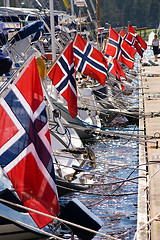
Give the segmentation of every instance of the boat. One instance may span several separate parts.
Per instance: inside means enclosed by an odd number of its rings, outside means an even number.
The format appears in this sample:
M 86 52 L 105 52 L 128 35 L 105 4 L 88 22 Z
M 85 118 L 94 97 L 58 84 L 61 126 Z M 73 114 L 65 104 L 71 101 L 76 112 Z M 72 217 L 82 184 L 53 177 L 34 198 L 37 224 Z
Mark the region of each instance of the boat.
M 49 127 L 47 127 L 45 105 L 42 97 L 43 92 L 39 85 L 40 79 L 38 72 L 35 68 L 36 64 L 35 56 L 31 56 L 21 70 L 19 69 L 18 73 L 15 79 L 10 80 L 10 85 L 6 85 L 1 92 L 0 107 L 2 116 L 1 121 L 3 121 L 0 131 L 1 131 L 0 163 L 2 167 L 0 177 L 0 231 L 0 239 L 33 239 L 51 237 L 61 239 L 62 233 L 67 228 L 67 234 L 73 235 L 71 228 L 67 227 L 53 219 L 59 214 L 59 204 L 55 181 L 59 181 L 60 186 L 60 178 L 57 180 L 54 173 L 52 157 L 52 146 L 50 136 Z M 99 229 L 103 223 L 99 220 L 96 226 L 92 226 L 91 229 Z M 62 221 L 66 219 L 67 215 L 61 210 Z M 76 172 L 84 171 L 84 169 L 74 166 Z M 81 235 L 81 231 L 79 232 L 73 230 L 74 234 Z M 77 213 L 76 218 L 76 222 L 80 220 Z M 88 215 L 89 208 L 86 213 L 83 210 L 83 214 Z M 91 233 L 89 240 L 95 235 Z M 83 226 L 88 227 L 86 222 Z M 96 217 L 92 214 L 93 220 Z M 26 79 L 30 80 L 26 83 Z M 48 156 L 50 160 L 47 162 Z M 78 206 L 82 207 L 82 203 Z M 37 99 L 39 103 L 37 106 Z M 30 172 L 32 168 L 32 173 Z
M 55 167 L 55 173 L 57 181 L 57 187 L 59 196 L 70 193 L 74 191 L 83 190 L 83 191 L 91 187 L 93 183 L 94 174 L 89 172 L 94 169 L 95 163 L 95 156 L 93 151 L 84 148 L 81 140 L 78 135 L 74 129 L 68 127 L 69 123 L 65 118 L 61 117 L 61 113 L 56 110 L 55 106 L 53 106 L 53 100 L 51 100 L 46 88 L 44 94 L 47 100 L 46 103 L 47 111 L 50 124 L 51 139 L 53 155 L 53 160 Z M 36 33 L 42 31 L 43 23 L 40 19 L 39 21 L 33 22 L 28 26 L 21 28 L 9 41 L 10 46 L 6 45 L 5 47 L 6 53 L 9 52 L 10 56 L 14 61 L 14 65 L 19 64 L 18 69 L 22 64 L 31 54 L 35 54 L 39 56 L 39 50 L 36 51 L 34 46 L 30 45 L 29 41 L 28 36 L 34 33 L 36 28 Z M 42 64 L 40 65 L 41 69 L 44 63 L 44 61 L 38 57 L 36 57 L 36 61 L 40 59 Z M 70 149 L 74 149 L 71 153 Z M 94 164 L 90 164 L 93 160 Z M 67 152 L 61 152 L 65 150 Z M 86 133 L 87 137 L 89 135 Z M 78 148 L 78 151 L 75 150 Z M 13 76 L 9 76 L 10 78 Z M 30 46 L 30 48 L 27 47 Z
M 14 192 L 10 190 L 6 188 L 0 191 L 0 239 L 3 240 L 8 239 L 6 240 L 15 239 L 31 239 L 46 238 L 55 236 L 56 232 L 56 228 L 55 231 L 51 227 L 47 226 L 41 229 L 39 229 L 37 225 L 33 220 L 29 214 L 25 209 L 18 207 L 14 206 L 17 204 L 23 207 L 22 203 L 21 202 L 17 197 Z M 0 182 L 4 181 L 4 179 L 2 180 L 1 176 Z

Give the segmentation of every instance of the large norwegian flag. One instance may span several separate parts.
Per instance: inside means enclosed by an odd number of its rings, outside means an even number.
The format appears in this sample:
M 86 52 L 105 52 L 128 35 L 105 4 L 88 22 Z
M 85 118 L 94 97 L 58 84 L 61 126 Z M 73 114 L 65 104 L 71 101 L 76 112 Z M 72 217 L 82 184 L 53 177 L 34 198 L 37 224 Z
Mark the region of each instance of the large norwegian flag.
M 0 126 L 0 163 L 10 179 L 19 197 L 24 205 L 25 206 L 41 212 L 55 216 L 57 216 L 59 209 L 59 205 L 56 186 L 55 184 L 54 167 L 51 153 L 52 151 L 49 128 L 48 125 L 44 99 L 37 67 L 35 57 L 32 57 L 7 91 L 0 99 L 0 113 L 1 117 Z M 29 213 L 40 228 L 44 227 L 47 224 L 53 220 L 51 218 L 34 213 L 30 211 Z
M 105 54 L 108 55 L 109 55 L 128 66 L 131 69 L 133 69 L 134 62 L 134 58 L 136 51 L 136 50 L 127 43 L 114 29 L 110 28 L 109 36 L 106 48 L 106 50 Z
M 73 56 L 73 43 L 71 40 L 67 45 L 66 47 L 51 66 L 48 71 L 47 74 L 52 81 L 53 84 L 63 97 L 64 97 L 68 104 L 68 109 L 72 118 L 76 117 L 77 113 L 77 92 L 75 76 L 75 66 Z
M 77 33 L 74 40 L 73 48 L 75 60 L 75 66 L 77 71 L 84 74 L 89 76 L 95 79 L 96 80 L 103 86 L 105 85 L 107 73 L 108 72 L 107 67 L 107 63 L 105 58 L 103 54 L 95 48 L 82 37 Z

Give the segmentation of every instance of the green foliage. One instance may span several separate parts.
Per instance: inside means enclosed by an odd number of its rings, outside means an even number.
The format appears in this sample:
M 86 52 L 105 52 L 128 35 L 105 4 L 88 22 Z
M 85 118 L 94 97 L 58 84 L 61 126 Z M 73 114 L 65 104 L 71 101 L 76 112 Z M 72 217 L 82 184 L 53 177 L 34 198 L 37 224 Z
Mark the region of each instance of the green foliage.
M 111 24 L 112 27 L 121 26 L 127 26 L 128 22 L 129 21 L 133 26 L 137 26 L 138 28 L 142 27 L 157 28 L 159 24 L 160 20 L 160 1 L 158 0 L 100 0 L 100 7 L 101 25 L 105 27 L 106 27 L 106 22 L 110 24 Z

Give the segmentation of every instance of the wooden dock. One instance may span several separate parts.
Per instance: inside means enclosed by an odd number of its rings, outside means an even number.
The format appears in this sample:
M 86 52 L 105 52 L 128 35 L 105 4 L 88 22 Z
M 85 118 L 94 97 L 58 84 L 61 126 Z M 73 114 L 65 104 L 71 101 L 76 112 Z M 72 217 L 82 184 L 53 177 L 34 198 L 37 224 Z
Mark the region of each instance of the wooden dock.
M 141 240 L 160 240 L 160 59 L 158 59 L 159 66 L 142 66 L 140 63 L 140 68 L 141 74 L 139 83 L 142 88 L 139 93 L 139 103 L 140 113 L 143 112 L 144 116 L 139 119 L 140 136 L 146 135 L 145 141 L 139 143 L 139 173 L 138 196 L 137 226 L 137 232 L 134 239 Z M 143 64 L 145 61 L 143 59 Z M 153 57 L 151 60 L 153 61 Z

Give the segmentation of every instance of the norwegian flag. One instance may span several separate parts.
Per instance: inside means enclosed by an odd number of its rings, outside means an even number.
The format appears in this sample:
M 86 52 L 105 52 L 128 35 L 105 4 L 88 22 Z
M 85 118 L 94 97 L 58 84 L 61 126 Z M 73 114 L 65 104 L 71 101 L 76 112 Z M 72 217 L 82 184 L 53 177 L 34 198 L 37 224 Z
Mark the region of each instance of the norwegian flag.
M 52 65 L 47 73 L 53 84 L 60 93 L 65 99 L 68 103 L 68 109 L 72 118 L 76 117 L 77 113 L 77 91 L 75 77 L 75 66 L 73 58 L 73 43 L 71 40 L 66 47 Z
M 133 34 L 133 30 L 132 33 L 129 32 L 126 34 L 123 29 L 122 29 L 119 34 L 120 34 L 120 35 L 130 46 L 134 47 L 141 57 L 143 56 L 143 52 L 140 46 L 141 45 L 139 45 L 137 40 Z
M 0 163 L 10 179 L 19 197 L 24 205 L 25 206 L 41 212 L 55 216 L 57 216 L 59 209 L 59 205 L 56 186 L 55 184 L 54 167 L 51 153 L 52 151 L 49 128 L 48 125 L 42 89 L 35 58 L 33 56 L 7 91 L 0 99 L 0 113 L 1 117 L 0 126 Z M 53 220 L 51 218 L 29 211 L 30 215 L 39 227 L 40 228 L 44 227 L 47 224 Z
M 128 32 L 127 36 L 129 35 L 131 40 L 132 37 L 132 44 L 136 49 L 140 56 L 143 57 L 143 52 L 147 49 L 147 45 L 145 41 L 138 35 L 137 35 L 135 30 L 129 23 L 128 28 Z
M 134 59 L 134 55 L 135 57 L 136 50 L 127 43 L 114 29 L 110 28 L 109 36 L 105 54 L 108 55 L 109 55 L 128 66 L 131 69 L 133 69 Z
M 90 44 L 83 38 L 77 33 L 73 44 L 73 48 L 75 60 L 75 66 L 77 71 L 84 74 L 85 75 L 87 75 L 95 79 L 103 86 L 105 85 L 107 73 L 107 63 L 105 58 L 104 55 Z
M 131 46 L 134 47 L 135 40 L 135 36 L 134 38 L 133 36 L 131 33 L 127 33 L 127 35 L 122 28 L 120 32 L 121 33 L 119 33 L 122 38 Z

